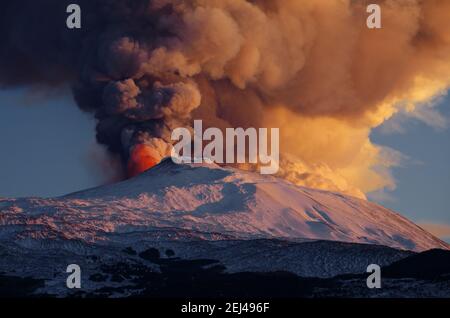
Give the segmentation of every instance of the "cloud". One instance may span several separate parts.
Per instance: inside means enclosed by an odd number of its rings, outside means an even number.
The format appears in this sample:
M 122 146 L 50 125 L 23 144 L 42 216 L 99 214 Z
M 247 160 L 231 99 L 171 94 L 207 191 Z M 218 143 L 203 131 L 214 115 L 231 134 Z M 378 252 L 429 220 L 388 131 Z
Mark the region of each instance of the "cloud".
M 404 111 L 434 126 L 444 127 L 448 124 L 439 114 L 429 108 L 429 104 L 447 91 L 450 85 L 450 18 L 450 2 L 437 0 L 418 1 L 412 0 L 377 1 L 382 7 L 383 29 L 369 30 L 364 22 L 367 15 L 363 1 L 295 0 L 182 0 L 79 0 L 83 16 L 83 29 L 69 31 L 65 26 L 67 0 L 3 0 L 0 15 L 0 86 L 46 86 L 71 85 L 79 107 L 94 114 L 98 122 L 96 139 L 113 153 L 119 155 L 126 167 L 132 149 L 138 144 L 153 145 L 170 144 L 170 131 L 177 127 L 191 125 L 194 119 L 202 119 L 205 127 L 280 127 L 282 165 L 280 175 L 297 184 L 342 192 L 362 197 L 367 193 L 396 186 L 389 169 L 399 164 L 384 147 L 374 144 L 370 138 L 371 131 L 399 112 Z
M 436 129 L 437 130 L 443 130 L 448 128 L 449 123 L 449 119 L 447 118 L 437 110 L 432 108 L 426 107 L 427 108 L 422 108 L 417 111 L 412 113 L 412 117 L 413 117 Z

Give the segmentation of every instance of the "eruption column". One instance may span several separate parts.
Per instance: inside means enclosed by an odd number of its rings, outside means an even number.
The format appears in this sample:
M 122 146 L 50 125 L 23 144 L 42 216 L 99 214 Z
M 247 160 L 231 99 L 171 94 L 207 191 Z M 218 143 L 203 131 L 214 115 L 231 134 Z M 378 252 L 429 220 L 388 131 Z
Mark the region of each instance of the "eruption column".
M 138 144 L 132 148 L 130 152 L 130 156 L 127 167 L 127 174 L 129 178 L 136 176 L 145 171 L 156 165 L 160 162 L 159 155 L 151 146 L 143 144 Z

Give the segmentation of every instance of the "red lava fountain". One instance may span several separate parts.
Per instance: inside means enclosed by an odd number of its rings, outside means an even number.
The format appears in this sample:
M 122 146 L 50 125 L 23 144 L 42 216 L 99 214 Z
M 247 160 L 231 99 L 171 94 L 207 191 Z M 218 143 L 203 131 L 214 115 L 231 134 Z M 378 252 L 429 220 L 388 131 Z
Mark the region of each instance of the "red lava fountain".
M 130 156 L 127 167 L 127 174 L 129 178 L 136 176 L 145 171 L 158 164 L 160 161 L 156 152 L 153 148 L 147 145 L 143 144 L 139 144 L 134 146 L 131 151 Z

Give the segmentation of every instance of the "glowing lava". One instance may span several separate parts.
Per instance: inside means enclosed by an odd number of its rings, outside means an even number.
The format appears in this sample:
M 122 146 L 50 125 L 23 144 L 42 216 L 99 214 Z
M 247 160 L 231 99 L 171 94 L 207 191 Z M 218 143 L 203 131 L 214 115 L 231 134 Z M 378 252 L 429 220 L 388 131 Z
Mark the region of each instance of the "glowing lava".
M 127 173 L 129 178 L 133 177 L 151 168 L 156 165 L 160 162 L 159 156 L 155 150 L 151 147 L 147 145 L 143 144 L 138 144 L 131 149 L 130 156 L 127 167 Z

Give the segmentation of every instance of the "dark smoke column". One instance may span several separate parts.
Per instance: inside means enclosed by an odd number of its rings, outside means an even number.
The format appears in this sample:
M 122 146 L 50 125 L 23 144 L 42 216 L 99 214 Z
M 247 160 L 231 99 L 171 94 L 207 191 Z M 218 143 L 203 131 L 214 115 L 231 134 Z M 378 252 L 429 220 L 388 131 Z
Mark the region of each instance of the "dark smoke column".
M 98 1 L 96 6 L 89 6 L 95 8 L 95 21 L 100 16 L 104 21 L 101 26 L 88 30 L 83 40 L 83 55 L 87 59 L 82 61 L 80 77 L 74 88 L 75 97 L 81 108 L 94 112 L 98 121 L 97 130 L 97 138 L 100 143 L 107 145 L 110 151 L 120 154 L 126 163 L 129 176 L 133 176 L 158 163 L 161 159 L 170 154 L 171 144 L 170 136 L 172 129 L 182 126 L 190 126 L 190 113 L 201 104 L 201 96 L 195 82 L 179 75 L 163 66 L 154 63 L 154 55 L 165 41 L 177 39 L 167 30 L 161 29 L 160 16 L 167 17 L 159 12 L 168 8 L 154 8 L 150 1 Z M 169 36 L 160 36 L 166 32 Z
M 191 111 L 200 106 L 201 96 L 195 82 L 166 69 L 165 65 L 152 64 L 152 53 L 168 41 L 176 41 L 176 35 L 164 27 L 160 17 L 169 18 L 173 15 L 169 7 L 155 7 L 151 1 L 133 0 L 83 0 L 78 2 L 82 9 L 82 30 L 66 29 L 66 8 L 72 1 L 50 0 L 30 0 L 8 1 L 1 0 L 1 35 L 4 40 L 0 49 L 0 83 L 5 86 L 12 85 L 33 85 L 56 86 L 68 84 L 72 86 L 75 98 L 81 109 L 94 113 L 97 120 L 97 140 L 111 151 L 120 155 L 128 169 L 130 175 L 136 174 L 170 154 L 170 133 L 172 129 L 181 125 L 189 127 Z
M 194 119 L 202 119 L 204 128 L 269 127 L 280 128 L 281 148 L 280 176 L 299 185 L 341 192 L 364 198 L 366 193 L 393 187 L 395 183 L 388 170 L 402 160 L 400 155 L 372 142 L 371 131 L 400 111 L 406 111 L 425 119 L 424 111 L 433 99 L 447 92 L 450 85 L 450 0 L 373 0 L 382 8 L 383 28 L 376 30 L 368 29 L 366 23 L 367 14 L 365 1 L 266 0 L 0 0 L 0 86 L 36 85 L 45 86 L 71 85 L 79 108 L 93 113 L 98 121 L 96 138 L 113 153 L 119 154 L 130 175 L 135 175 L 169 153 L 171 131 L 177 127 L 190 127 Z M 66 29 L 66 6 L 74 1 L 82 7 L 82 30 Z

